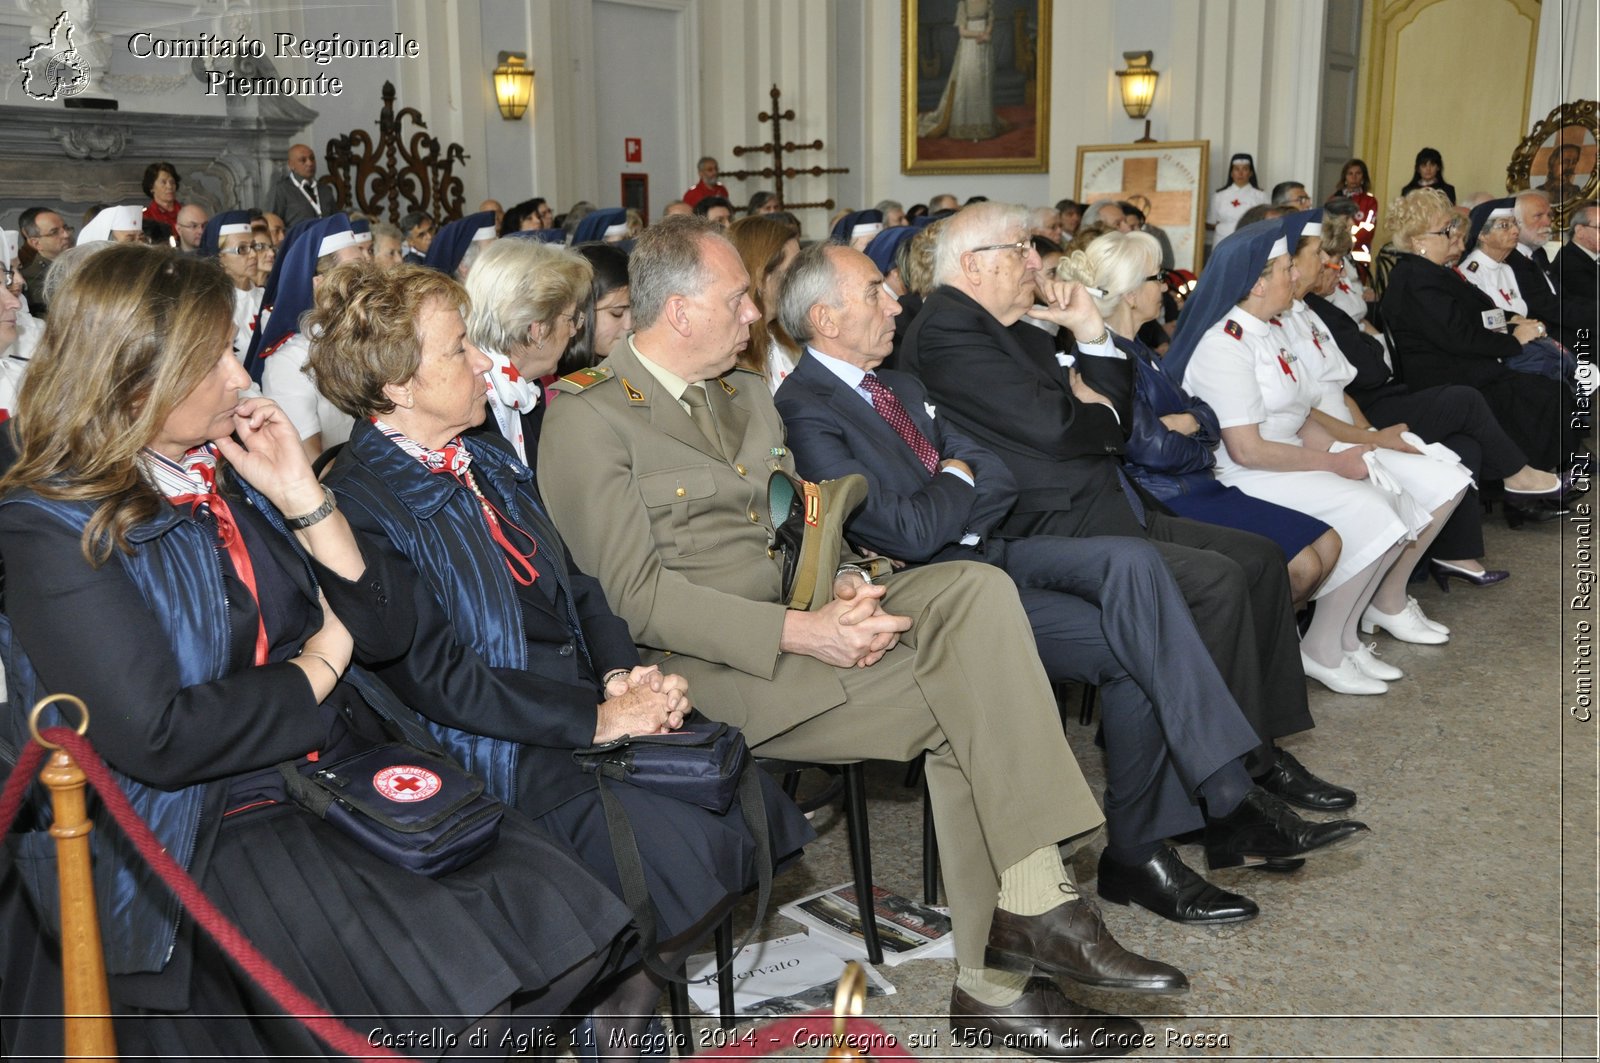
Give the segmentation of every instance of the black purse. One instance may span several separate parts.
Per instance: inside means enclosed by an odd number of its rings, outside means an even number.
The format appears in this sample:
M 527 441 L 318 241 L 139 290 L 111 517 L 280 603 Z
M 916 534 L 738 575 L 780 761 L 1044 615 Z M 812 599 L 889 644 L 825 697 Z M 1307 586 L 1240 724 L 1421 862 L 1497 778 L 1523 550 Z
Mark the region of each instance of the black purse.
M 677 732 L 618 738 L 611 742 L 575 751 L 573 757 L 583 771 L 595 774 L 623 894 L 639 928 L 643 963 L 661 978 L 682 983 L 686 978 L 661 966 L 657 953 L 656 912 L 649 896 L 636 837 L 626 811 L 606 780 L 623 781 L 666 797 L 694 804 L 719 814 L 726 814 L 737 796 L 744 821 L 756 844 L 758 892 L 756 916 L 743 941 L 733 951 L 734 958 L 747 946 L 762 923 L 770 897 L 773 873 L 770 833 L 759 773 L 739 728 L 702 719 L 692 719 Z M 731 959 L 708 978 L 719 978 L 732 963 Z
M 278 765 L 290 798 L 336 827 L 366 849 L 392 864 L 429 877 L 442 876 L 471 862 L 493 846 L 498 837 L 505 806 L 484 793 L 484 783 L 441 756 L 399 743 L 385 743 L 333 762 L 299 760 Z

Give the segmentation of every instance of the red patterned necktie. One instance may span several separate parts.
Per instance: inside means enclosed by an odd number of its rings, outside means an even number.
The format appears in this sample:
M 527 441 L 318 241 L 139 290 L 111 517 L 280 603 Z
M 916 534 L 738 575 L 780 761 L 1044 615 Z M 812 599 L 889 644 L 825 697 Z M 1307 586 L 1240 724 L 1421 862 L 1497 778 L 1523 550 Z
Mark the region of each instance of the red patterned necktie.
M 939 453 L 924 435 L 919 431 L 898 399 L 874 374 L 869 372 L 863 378 L 860 387 L 870 395 L 873 407 L 915 453 L 930 474 L 936 473 L 939 465 Z
M 228 503 L 215 489 L 215 458 L 206 446 L 187 452 L 182 462 L 183 471 L 195 483 L 196 491 L 168 496 L 170 502 L 176 505 L 189 505 L 192 514 L 201 506 L 207 507 L 216 523 L 218 538 L 228 555 L 237 576 L 244 584 L 257 604 L 258 624 L 254 658 L 257 666 L 267 664 L 270 645 L 260 613 L 259 595 L 253 564 Z

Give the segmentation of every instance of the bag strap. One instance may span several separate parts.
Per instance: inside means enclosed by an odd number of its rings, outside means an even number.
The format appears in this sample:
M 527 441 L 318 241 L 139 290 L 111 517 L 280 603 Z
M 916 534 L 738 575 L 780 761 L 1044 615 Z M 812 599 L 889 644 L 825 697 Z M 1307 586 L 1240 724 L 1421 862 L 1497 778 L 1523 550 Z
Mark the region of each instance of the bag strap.
M 657 954 L 656 911 L 647 891 L 642 862 L 633 829 L 619 798 L 609 789 L 605 770 L 597 772 L 598 787 L 625 902 L 633 913 L 639 927 L 643 962 L 647 969 L 659 977 L 674 983 L 711 982 L 724 976 L 740 953 L 750 944 L 764 920 L 770 898 L 774 872 L 769 829 L 758 767 L 751 760 L 740 775 L 737 791 L 743 818 L 756 844 L 758 888 L 757 910 L 749 931 L 731 954 L 729 961 L 702 979 L 693 979 L 666 969 Z

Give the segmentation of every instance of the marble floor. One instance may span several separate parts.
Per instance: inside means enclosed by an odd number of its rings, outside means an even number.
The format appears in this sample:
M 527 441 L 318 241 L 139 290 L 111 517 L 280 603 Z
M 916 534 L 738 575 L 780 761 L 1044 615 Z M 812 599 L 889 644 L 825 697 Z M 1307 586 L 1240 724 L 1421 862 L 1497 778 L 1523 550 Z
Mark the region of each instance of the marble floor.
M 1512 569 L 1513 579 L 1492 588 L 1413 586 L 1427 614 L 1453 628 L 1447 647 L 1410 646 L 1379 635 L 1382 656 L 1408 673 L 1385 697 L 1339 697 L 1311 683 L 1316 729 L 1284 743 L 1315 771 L 1359 790 L 1358 815 L 1374 830 L 1369 841 L 1283 876 L 1248 870 L 1217 872 L 1213 881 L 1256 899 L 1263 913 L 1253 922 L 1220 928 L 1183 928 L 1136 908 L 1102 905 L 1107 924 L 1125 946 L 1182 967 L 1193 986 L 1184 997 L 1145 998 L 1065 988 L 1077 1000 L 1139 1018 L 1149 1036 L 1133 1057 L 1277 1060 L 1596 1059 L 1596 722 L 1574 718 L 1576 671 L 1588 673 L 1593 614 L 1570 600 L 1592 580 L 1592 541 L 1583 513 L 1512 532 L 1496 517 L 1486 519 L 1490 566 Z M 951 1047 L 945 1025 L 954 961 L 925 959 L 880 971 L 898 990 L 868 1009 L 885 1028 L 917 1044 L 922 1059 L 1009 1056 L 1012 1052 Z M 871 769 L 871 826 L 876 882 L 909 896 L 921 893 L 921 805 L 898 764 Z M 850 878 L 843 819 L 831 808 L 815 815 L 822 837 L 777 884 L 773 906 Z M 1072 723 L 1068 735 L 1086 774 L 1098 790 L 1103 776 L 1092 729 Z M 1073 876 L 1092 893 L 1098 838 L 1071 858 Z M 799 930 L 789 919 L 769 913 L 763 938 Z M 1190 866 L 1204 868 L 1198 845 L 1181 849 Z M 812 1049 L 785 1051 L 786 1058 L 821 1057 Z

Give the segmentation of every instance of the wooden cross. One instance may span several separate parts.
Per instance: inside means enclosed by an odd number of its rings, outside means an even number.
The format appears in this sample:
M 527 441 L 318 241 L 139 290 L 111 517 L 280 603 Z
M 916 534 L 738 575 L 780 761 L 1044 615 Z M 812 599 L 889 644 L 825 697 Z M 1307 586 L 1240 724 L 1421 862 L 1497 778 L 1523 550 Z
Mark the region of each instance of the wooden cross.
M 781 94 L 775 83 L 768 92 L 773 102 L 771 112 L 762 111 L 758 115 L 758 121 L 772 123 L 772 139 L 765 144 L 750 146 L 737 146 L 732 149 L 735 158 L 748 153 L 760 152 L 773 156 L 772 164 L 759 170 L 723 171 L 722 176 L 744 180 L 753 177 L 774 179 L 774 191 L 784 210 L 812 208 L 832 209 L 836 203 L 831 197 L 823 201 L 811 202 L 789 202 L 784 195 L 784 179 L 805 175 L 816 176 L 833 173 L 849 173 L 849 168 L 813 166 L 804 169 L 783 165 L 785 153 L 806 150 L 821 150 L 825 144 L 820 138 L 804 145 L 782 140 L 782 122 L 795 120 L 795 113 L 792 108 L 779 113 L 778 104 Z

